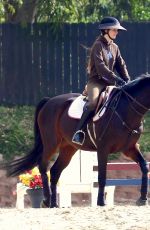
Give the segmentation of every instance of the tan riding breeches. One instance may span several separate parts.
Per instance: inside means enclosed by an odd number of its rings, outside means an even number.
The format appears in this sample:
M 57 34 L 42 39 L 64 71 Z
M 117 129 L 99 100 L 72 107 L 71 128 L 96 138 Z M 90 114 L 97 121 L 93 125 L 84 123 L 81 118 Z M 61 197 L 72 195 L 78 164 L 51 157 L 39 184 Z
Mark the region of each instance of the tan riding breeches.
M 88 106 L 91 110 L 94 110 L 96 108 L 97 102 L 99 95 L 103 90 L 105 87 L 105 86 L 96 82 L 88 82 L 87 85 L 87 90 L 89 103 Z

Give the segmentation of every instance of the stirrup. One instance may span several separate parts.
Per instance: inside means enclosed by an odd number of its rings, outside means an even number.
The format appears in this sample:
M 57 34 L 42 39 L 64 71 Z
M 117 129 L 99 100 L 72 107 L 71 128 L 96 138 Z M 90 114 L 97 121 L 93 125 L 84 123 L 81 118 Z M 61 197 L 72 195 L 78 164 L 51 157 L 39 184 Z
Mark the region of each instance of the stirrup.
M 72 138 L 72 142 L 78 144 L 79 145 L 83 145 L 83 144 L 85 140 L 85 132 L 81 130 L 77 130 L 79 131 L 76 131 Z

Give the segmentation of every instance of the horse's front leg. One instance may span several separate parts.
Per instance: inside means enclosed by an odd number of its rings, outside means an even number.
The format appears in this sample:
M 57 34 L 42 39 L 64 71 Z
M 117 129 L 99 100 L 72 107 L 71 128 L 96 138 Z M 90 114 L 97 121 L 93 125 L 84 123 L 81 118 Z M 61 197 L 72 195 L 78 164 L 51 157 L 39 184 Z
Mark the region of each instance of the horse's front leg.
M 147 198 L 148 194 L 148 173 L 149 169 L 148 164 L 144 158 L 143 157 L 141 153 L 139 151 L 138 156 L 138 162 L 142 172 L 142 176 L 141 191 L 141 195 L 139 199 L 137 200 L 136 204 L 139 205 L 146 205 L 148 202 L 148 196 Z
M 107 152 L 99 152 L 97 153 L 98 159 L 98 186 L 99 184 L 98 193 L 97 205 L 100 206 L 104 206 L 106 204 L 105 201 L 105 192 L 106 178 L 107 162 L 108 154 L 105 153 Z
M 137 163 L 139 164 L 142 174 L 141 192 L 140 198 L 137 200 L 136 204 L 139 205 L 146 205 L 148 201 L 147 197 L 148 193 L 148 173 L 149 169 L 148 165 L 141 152 L 139 146 L 139 144 L 137 144 L 125 152 L 123 153 L 128 157 L 129 157 Z

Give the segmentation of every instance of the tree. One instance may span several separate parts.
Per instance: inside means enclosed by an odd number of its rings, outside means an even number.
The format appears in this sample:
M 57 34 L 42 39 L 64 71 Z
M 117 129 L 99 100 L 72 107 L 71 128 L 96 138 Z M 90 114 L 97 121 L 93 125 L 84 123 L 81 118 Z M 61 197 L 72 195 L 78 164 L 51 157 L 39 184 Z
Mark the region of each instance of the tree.
M 0 5 L 0 22 L 22 23 L 26 23 L 31 22 L 29 23 L 40 22 L 50 22 L 61 23 L 66 22 L 71 23 L 86 22 L 84 23 L 90 22 L 100 21 L 102 17 L 110 15 L 122 20 L 137 21 L 145 20 L 146 21 L 150 20 L 150 10 L 149 12 L 150 4 L 150 0 L 89 0 L 30 0 L 1 0 Z
M 149 21 L 150 19 L 150 10 L 149 12 L 150 6 L 150 0 L 113 0 L 113 7 L 111 7 L 111 13 L 120 19 L 124 20 L 133 21 Z
M 21 23 L 19 22 L 25 23 L 23 22 L 27 23 L 29 22 L 33 24 L 36 13 L 38 0 L 5 0 L 7 1 L 3 0 L 2 1 L 0 8 L 1 16 L 3 12 L 3 17 L 1 20 L 1 21 L 5 21 L 9 23 Z

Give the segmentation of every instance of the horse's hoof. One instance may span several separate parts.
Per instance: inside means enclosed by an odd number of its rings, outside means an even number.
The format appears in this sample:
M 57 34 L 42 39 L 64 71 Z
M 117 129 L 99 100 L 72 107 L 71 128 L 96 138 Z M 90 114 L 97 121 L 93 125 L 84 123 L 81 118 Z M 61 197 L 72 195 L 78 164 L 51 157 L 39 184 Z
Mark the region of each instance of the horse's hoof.
M 107 205 L 104 203 L 99 203 L 101 204 L 97 204 L 97 206 L 100 206 L 103 207 Z
M 140 198 L 136 201 L 136 205 L 141 206 L 148 205 L 148 200 L 147 199 L 143 200 L 144 199 Z
M 106 202 L 104 201 L 98 201 L 97 204 L 97 206 L 106 206 Z
M 40 204 L 40 208 L 49 208 L 49 204 L 48 206 L 44 201 L 44 199 Z
M 59 208 L 58 204 L 52 204 L 51 203 L 50 208 Z

